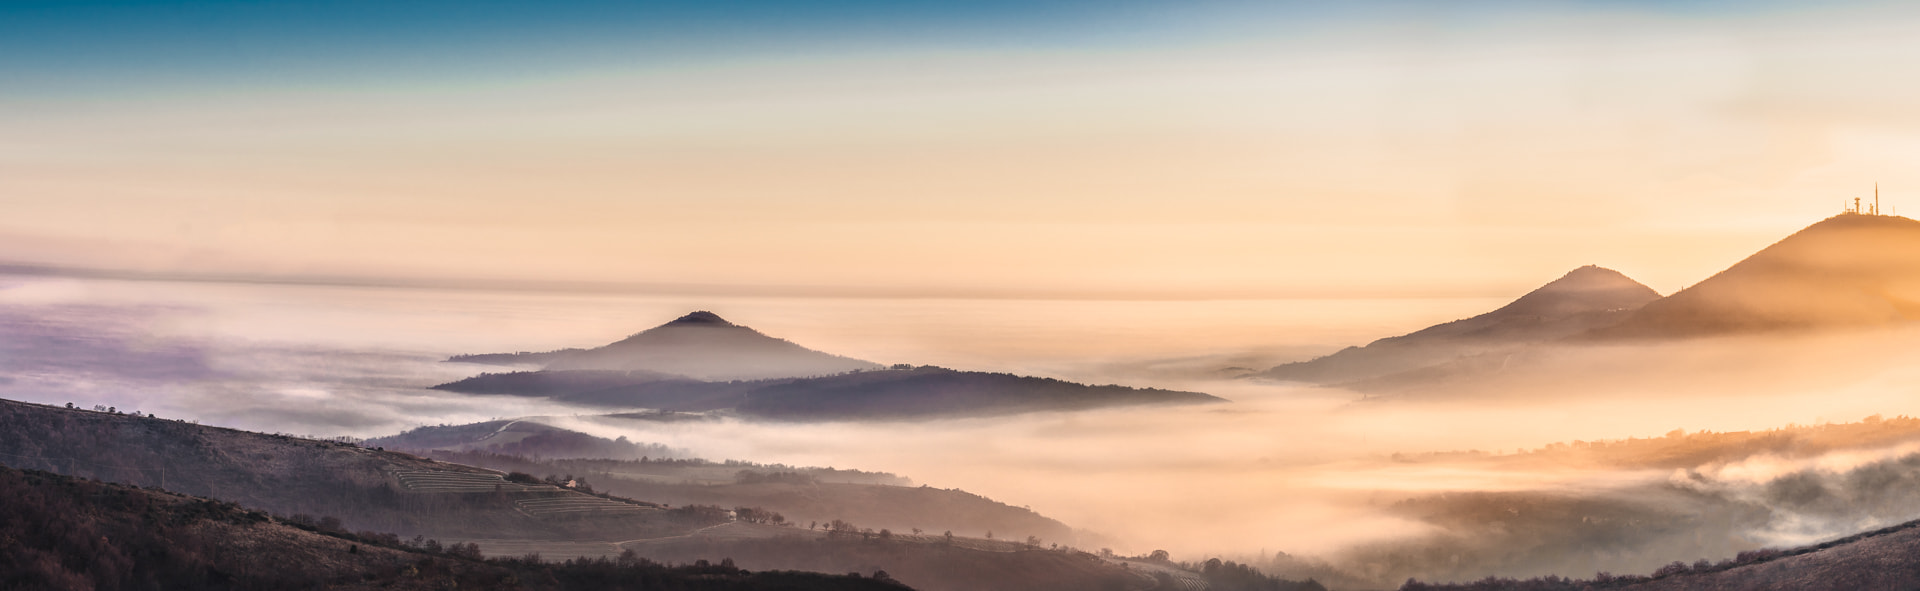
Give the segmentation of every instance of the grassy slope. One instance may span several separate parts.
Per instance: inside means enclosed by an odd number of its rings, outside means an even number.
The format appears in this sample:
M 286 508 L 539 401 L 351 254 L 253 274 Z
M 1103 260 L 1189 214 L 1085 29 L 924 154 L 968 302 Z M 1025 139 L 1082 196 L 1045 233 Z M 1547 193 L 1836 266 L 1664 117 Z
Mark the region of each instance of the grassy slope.
M 797 478 L 775 478 L 760 482 L 738 482 L 730 472 L 727 481 L 694 483 L 670 476 L 629 474 L 633 470 L 654 464 L 584 460 L 544 461 L 482 453 L 428 452 L 422 455 L 506 471 L 519 471 L 537 475 L 568 474 L 586 477 L 596 489 L 622 496 L 676 505 L 703 504 L 727 507 L 759 507 L 776 511 L 800 525 L 842 519 L 864 527 L 889 528 L 903 532 L 915 527 L 932 532 L 954 531 L 957 535 L 981 535 L 989 531 L 1021 539 L 1032 534 L 1050 542 L 1064 542 L 1073 538 L 1071 527 L 1024 508 L 1015 507 L 963 491 L 920 487 L 823 482 L 804 471 L 791 474 Z
M 0 402 L 0 464 L 144 486 L 156 486 L 183 493 L 226 500 L 283 514 L 305 514 L 337 517 L 353 528 L 435 537 L 583 539 L 614 540 L 684 533 L 716 522 L 714 516 L 684 511 L 650 511 L 586 518 L 536 518 L 515 510 L 515 499 L 576 494 L 549 486 L 504 493 L 425 493 L 406 490 L 390 474 L 394 470 L 489 474 L 493 471 L 423 459 L 401 453 L 367 449 L 344 443 L 317 441 L 109 413 L 66 409 L 9 401 Z
M 165 492 L 82 480 L 43 472 L 0 469 L 0 534 L 0 589 L 236 589 L 315 588 L 344 589 L 709 589 L 713 590 L 802 589 L 892 590 L 906 587 L 885 581 L 808 573 L 744 572 L 729 566 L 668 567 L 634 559 L 558 564 L 506 560 L 480 561 L 468 551 L 439 552 L 356 535 L 298 527 L 237 505 Z

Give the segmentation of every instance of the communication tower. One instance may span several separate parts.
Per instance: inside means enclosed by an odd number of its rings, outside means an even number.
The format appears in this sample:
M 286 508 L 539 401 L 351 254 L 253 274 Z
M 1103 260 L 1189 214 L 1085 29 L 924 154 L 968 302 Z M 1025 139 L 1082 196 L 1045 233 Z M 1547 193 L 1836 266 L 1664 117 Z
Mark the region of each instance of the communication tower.
M 1874 186 L 1874 192 L 1871 204 L 1864 204 L 1862 198 L 1853 198 L 1851 207 L 1843 204 L 1843 215 L 1872 215 L 1876 216 L 1881 215 L 1880 197 L 1878 185 L 1877 181 Z

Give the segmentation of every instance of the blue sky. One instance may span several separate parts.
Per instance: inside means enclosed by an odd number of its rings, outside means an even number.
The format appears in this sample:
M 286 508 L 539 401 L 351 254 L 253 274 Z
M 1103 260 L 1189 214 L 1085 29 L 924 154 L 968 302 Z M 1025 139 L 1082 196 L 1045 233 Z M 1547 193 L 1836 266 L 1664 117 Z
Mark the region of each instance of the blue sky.
M 1344 29 L 1386 26 L 1467 27 L 1516 15 L 1628 11 L 1710 18 L 1757 12 L 1756 4 L 1716 2 L 1488 3 L 1151 2 L 1136 0 L 1027 2 L 996 0 L 958 2 L 854 0 L 825 2 L 740 1 L 722 2 L 526 2 L 425 0 L 414 2 L 347 1 L 165 2 L 14 1 L 0 4 L 0 66 L 13 92 L 125 89 L 129 85 L 160 87 L 209 83 L 287 85 L 417 79 L 498 79 L 607 68 L 651 67 L 747 57 L 947 49 L 1119 50 L 1318 35 Z
M 123 79 L 163 85 L 173 81 L 243 81 L 299 83 L 294 74 L 351 78 L 428 76 L 500 78 L 586 68 L 631 67 L 793 52 L 853 52 L 903 46 L 977 46 L 1076 43 L 1137 35 L 1161 8 L 1122 2 L 1050 3 L 1000 2 L 451 2 L 13 2 L 0 5 L 0 54 L 8 73 L 32 84 L 88 84 Z

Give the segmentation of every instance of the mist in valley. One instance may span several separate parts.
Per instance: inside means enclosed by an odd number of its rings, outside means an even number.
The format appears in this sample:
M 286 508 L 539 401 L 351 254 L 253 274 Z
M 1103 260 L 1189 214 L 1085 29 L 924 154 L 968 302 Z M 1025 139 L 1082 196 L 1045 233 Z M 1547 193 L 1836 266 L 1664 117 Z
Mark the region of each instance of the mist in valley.
M 1688 384 L 1608 380 L 1603 374 L 1565 375 L 1566 388 L 1502 393 L 1495 403 L 1473 399 L 1359 401 L 1362 395 L 1338 389 L 1228 382 L 1175 384 L 1230 398 L 1230 406 L 1121 409 L 960 422 L 782 425 L 733 421 L 663 425 L 577 418 L 560 424 L 584 431 L 666 442 L 707 456 L 748 457 L 805 465 L 850 465 L 899 473 L 934 487 L 957 487 L 1031 508 L 1089 532 L 1074 545 L 1107 545 L 1130 555 L 1163 548 L 1181 557 L 1223 556 L 1328 580 L 1313 560 L 1274 562 L 1274 552 L 1328 561 L 1324 566 L 1376 585 L 1395 584 L 1409 576 L 1443 580 L 1484 576 L 1648 572 L 1680 557 L 1718 561 L 1745 550 L 1808 543 L 1920 516 L 1900 483 L 1914 482 L 1915 427 L 1907 424 L 1900 439 L 1867 441 L 1806 457 L 1781 457 L 1774 449 L 1747 453 L 1725 450 L 1687 467 L 1498 461 L 1557 443 L 1666 438 L 1675 431 L 1764 431 L 1796 424 L 1855 422 L 1873 415 L 1917 414 L 1904 369 L 1831 375 L 1833 389 L 1766 388 L 1766 376 L 1703 376 Z M 1464 451 L 1412 461 L 1407 457 L 1442 451 Z
M 367 437 L 419 426 L 524 417 L 590 434 L 666 446 L 694 457 L 891 472 L 934 488 L 956 488 L 1035 511 L 1076 528 L 1072 538 L 1043 541 L 1132 555 L 1167 549 L 1179 561 L 1223 556 L 1284 575 L 1381 588 L 1401 581 L 1649 571 L 1675 559 L 1718 561 L 1750 549 L 1808 543 L 1920 516 L 1910 484 L 1920 481 L 1920 429 L 1893 418 L 1920 414 L 1912 330 L 1710 339 L 1661 344 L 1593 343 L 1534 347 L 1503 357 L 1497 371 L 1416 387 L 1363 390 L 1229 377 L 1234 363 L 1279 363 L 1330 351 L 1331 346 L 1302 342 L 1209 349 L 1179 335 L 1158 346 L 1061 345 L 1050 358 L 1028 357 L 1045 335 L 1014 343 L 989 369 L 1030 371 L 1091 384 L 1115 383 L 1205 392 L 1233 401 L 1224 405 L 1133 407 L 988 418 L 882 422 L 785 423 L 721 416 L 707 420 L 667 421 L 607 417 L 608 412 L 524 397 L 463 395 L 424 389 L 486 368 L 438 361 L 449 354 L 504 349 L 496 344 L 540 331 L 505 336 L 447 324 L 445 319 L 476 310 L 419 311 L 428 319 L 358 336 L 345 330 L 412 313 L 422 294 L 353 293 L 345 305 L 316 296 L 295 308 L 335 320 L 305 341 L 301 326 L 249 325 L 288 305 L 281 287 L 238 289 L 214 304 L 128 304 L 106 287 L 69 284 L 64 292 L 25 281 L 14 284 L 1 316 L 8 398 L 96 404 L 263 431 Z M 1688 435 L 1783 429 L 1791 433 L 1870 418 L 1899 426 L 1887 434 L 1821 446 L 1709 447 L 1682 459 L 1599 460 L 1549 452 L 1631 439 L 1689 442 Z M 454 294 L 473 308 L 512 311 L 505 316 L 574 315 L 569 298 Z M 992 356 L 962 335 L 948 363 Z M 1157 322 L 1190 322 L 1202 302 L 1146 307 L 1183 310 Z M 776 302 L 791 314 L 848 303 Z M 560 333 L 545 340 L 556 345 L 592 344 Z M 1344 337 L 1347 329 L 1323 326 L 1317 338 Z M 170 287 L 198 297 L 204 287 Z M 989 325 L 978 333 L 1020 329 Z

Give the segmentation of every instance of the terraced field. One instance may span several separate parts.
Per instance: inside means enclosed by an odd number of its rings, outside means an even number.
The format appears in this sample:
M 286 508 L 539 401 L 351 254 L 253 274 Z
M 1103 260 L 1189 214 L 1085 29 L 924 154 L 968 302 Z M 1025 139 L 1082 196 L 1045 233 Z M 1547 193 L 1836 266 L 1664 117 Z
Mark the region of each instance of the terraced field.
M 1014 542 L 964 537 L 955 537 L 950 544 L 956 547 L 989 552 L 1015 552 L 1027 549 L 1025 545 Z M 925 538 L 928 543 L 943 543 L 945 539 L 933 536 L 916 536 L 920 538 Z
M 537 553 L 543 560 L 558 561 L 580 558 L 611 558 L 619 556 L 624 549 L 613 542 L 504 539 L 474 539 L 466 541 L 477 545 L 486 557 L 520 557 Z
M 643 512 L 658 510 L 654 508 L 615 501 L 567 490 L 566 494 L 520 498 L 513 501 L 517 509 L 533 517 L 571 516 L 581 514 L 597 514 Z
M 589 515 L 625 515 L 658 510 L 658 507 L 615 501 L 547 484 L 521 484 L 507 481 L 498 473 L 445 470 L 391 470 L 390 474 L 405 492 L 429 494 L 492 493 L 510 493 L 514 509 L 520 513 L 533 518 L 553 518 Z
M 1175 591 L 1209 591 L 1210 585 L 1199 575 L 1183 571 L 1170 572 L 1170 580 Z
M 391 474 L 405 491 L 424 493 L 475 493 L 501 491 L 506 492 L 515 492 L 539 490 L 552 490 L 556 487 L 548 485 L 530 485 L 508 482 L 501 475 L 492 473 L 431 470 L 391 470 Z
M 1122 559 L 1113 559 L 1108 562 L 1125 565 L 1132 574 L 1142 577 L 1152 585 L 1172 591 L 1207 591 L 1211 587 L 1202 574 L 1171 567 L 1163 564 Z M 1158 579 L 1162 573 L 1169 578 L 1163 582 Z

